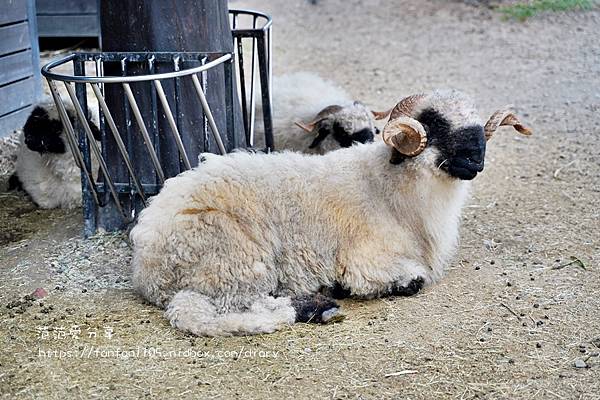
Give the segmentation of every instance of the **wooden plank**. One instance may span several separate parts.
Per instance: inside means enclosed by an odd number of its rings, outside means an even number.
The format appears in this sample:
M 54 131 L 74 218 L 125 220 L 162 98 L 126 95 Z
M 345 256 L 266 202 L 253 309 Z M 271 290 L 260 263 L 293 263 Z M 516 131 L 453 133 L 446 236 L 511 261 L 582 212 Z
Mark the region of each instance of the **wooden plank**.
M 35 96 L 36 101 L 42 98 L 43 94 L 42 89 L 40 65 L 40 59 L 38 38 L 36 13 L 35 6 L 35 0 L 26 0 L 27 5 L 29 37 L 32 38 L 31 43 L 31 55 L 33 68 L 33 72 Z
M 33 76 L 32 53 L 30 49 L 22 52 L 2 57 L 0 57 L 0 85 L 1 85 L 28 77 Z
M 65 15 L 74 14 L 98 14 L 99 8 L 97 0 L 36 0 L 37 15 L 54 15 L 61 14 Z
M 0 116 L 4 115 L 28 105 L 30 105 L 35 102 L 35 83 L 33 77 L 13 83 L 0 87 L 0 99 L 4 99 L 0 103 Z
M 31 46 L 29 32 L 29 27 L 27 22 L 23 22 L 17 24 L 0 27 L 0 55 L 30 48 Z
M 94 37 L 99 36 L 99 23 L 97 15 L 70 15 L 50 16 L 38 15 L 37 20 L 38 32 L 40 37 Z
M 14 22 L 18 22 L 23 21 L 27 19 L 27 2 L 22 0 L 0 0 L 0 25 L 6 24 Z
M 31 112 L 32 107 L 30 106 L 25 108 L 4 116 L 0 118 L 0 137 L 7 136 L 11 134 L 16 130 L 21 129 L 24 125 Z

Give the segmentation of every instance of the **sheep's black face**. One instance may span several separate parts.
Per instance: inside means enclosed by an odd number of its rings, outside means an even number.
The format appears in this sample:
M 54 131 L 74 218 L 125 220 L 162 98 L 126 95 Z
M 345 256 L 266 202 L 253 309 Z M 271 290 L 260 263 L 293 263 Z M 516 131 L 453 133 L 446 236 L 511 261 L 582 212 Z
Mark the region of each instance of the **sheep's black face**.
M 470 180 L 476 177 L 477 174 L 483 170 L 486 145 L 483 126 L 477 125 L 468 126 L 457 129 L 452 129 L 450 122 L 439 113 L 432 109 L 425 109 L 417 119 L 424 127 L 427 133 L 428 139 L 428 146 L 434 146 L 439 152 L 439 157 L 437 161 L 439 168 L 447 172 L 450 176 L 464 180 Z
M 36 107 L 29 117 L 23 129 L 26 146 L 31 150 L 41 153 L 56 153 L 60 154 L 65 153 L 65 145 L 61 137 L 63 127 L 60 119 L 51 119 L 47 111 L 41 107 Z
M 366 128 L 351 132 L 347 131 L 340 123 L 336 121 L 331 125 L 323 125 L 319 127 L 317 136 L 308 148 L 315 148 L 321 144 L 330 135 L 340 146 L 344 148 L 352 146 L 356 142 L 365 144 L 374 140 L 374 135 L 379 133 L 379 130 L 375 127 L 374 129 Z

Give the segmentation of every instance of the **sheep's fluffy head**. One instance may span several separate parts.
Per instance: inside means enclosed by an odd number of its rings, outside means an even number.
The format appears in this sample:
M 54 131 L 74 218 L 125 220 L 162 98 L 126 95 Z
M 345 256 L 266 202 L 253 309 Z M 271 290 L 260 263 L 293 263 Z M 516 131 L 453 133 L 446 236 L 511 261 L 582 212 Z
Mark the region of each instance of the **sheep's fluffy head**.
M 442 171 L 454 178 L 470 180 L 483 170 L 486 146 L 486 141 L 490 139 L 497 128 L 502 125 L 510 125 L 523 134 L 528 135 L 532 132 L 522 125 L 510 111 L 503 109 L 493 114 L 484 126 L 471 99 L 459 91 L 453 90 L 446 90 L 410 96 L 400 101 L 392 110 L 388 111 L 390 118 L 382 133 L 384 142 L 392 147 L 391 163 L 398 164 L 408 159 L 413 158 L 437 171 Z
M 59 115 L 57 108 L 53 102 L 46 102 L 36 106 L 28 118 L 23 128 L 24 140 L 25 144 L 31 150 L 43 154 L 62 154 L 66 152 L 67 146 L 64 127 Z M 88 120 L 90 127 L 95 138 L 99 141 L 100 133 L 95 123 Z M 72 124 L 74 124 L 76 119 L 74 110 L 67 108 L 67 113 Z
M 374 135 L 379 133 L 379 129 L 375 126 L 373 113 L 361 102 L 356 101 L 351 104 L 345 106 L 335 105 L 328 106 L 322 110 L 315 116 L 314 120 L 308 123 L 295 123 L 301 128 L 307 132 L 314 134 L 314 139 L 308 148 L 314 149 L 319 148 L 327 151 L 335 148 L 344 147 L 350 147 L 354 142 L 365 143 L 373 141 Z
M 61 154 L 66 152 L 65 143 L 62 138 L 63 126 L 61 121 L 55 109 L 50 107 L 41 106 L 36 106 L 28 118 L 23 128 L 25 143 L 30 150 L 41 153 L 52 153 Z

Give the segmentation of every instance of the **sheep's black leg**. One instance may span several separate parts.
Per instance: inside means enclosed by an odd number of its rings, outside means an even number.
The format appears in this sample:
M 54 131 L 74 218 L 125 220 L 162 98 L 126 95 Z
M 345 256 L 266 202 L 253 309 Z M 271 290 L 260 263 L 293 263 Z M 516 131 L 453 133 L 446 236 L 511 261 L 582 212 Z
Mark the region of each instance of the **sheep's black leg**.
M 395 282 L 392 286 L 391 290 L 390 295 L 395 296 L 411 296 L 416 294 L 423 288 L 424 284 L 424 280 L 421 276 L 412 280 L 407 284 L 402 284 Z
M 11 175 L 8 182 L 9 185 L 8 188 L 9 191 L 14 190 L 23 190 L 23 186 L 22 183 L 19 178 L 16 174 Z
M 351 290 L 344 287 L 337 281 L 331 286 L 326 286 L 321 289 L 322 294 L 328 297 L 335 299 L 343 299 L 351 297 Z
M 311 294 L 298 296 L 293 298 L 291 303 L 296 312 L 296 322 L 325 323 L 342 320 L 344 316 L 340 311 L 337 303 L 332 299 L 317 293 L 318 294 Z

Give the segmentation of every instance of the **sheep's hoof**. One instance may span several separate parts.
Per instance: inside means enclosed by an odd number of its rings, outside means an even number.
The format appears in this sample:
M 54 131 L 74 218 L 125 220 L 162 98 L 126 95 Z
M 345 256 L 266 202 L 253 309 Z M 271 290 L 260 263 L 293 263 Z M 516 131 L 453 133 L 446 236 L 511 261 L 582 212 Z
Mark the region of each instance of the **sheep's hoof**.
M 343 320 L 345 316 L 340 310 L 338 304 L 332 299 L 317 293 L 318 294 L 301 295 L 292 299 L 292 305 L 296 312 L 296 322 L 313 323 L 329 323 Z
M 332 322 L 340 322 L 344 320 L 346 316 L 345 315 L 339 308 L 335 307 L 324 311 L 321 315 L 321 319 L 324 324 Z
M 411 296 L 416 294 L 423 288 L 424 284 L 424 280 L 421 276 L 412 280 L 407 284 L 402 285 L 395 283 L 392 287 L 391 295 L 394 296 L 405 296 L 403 297 Z

